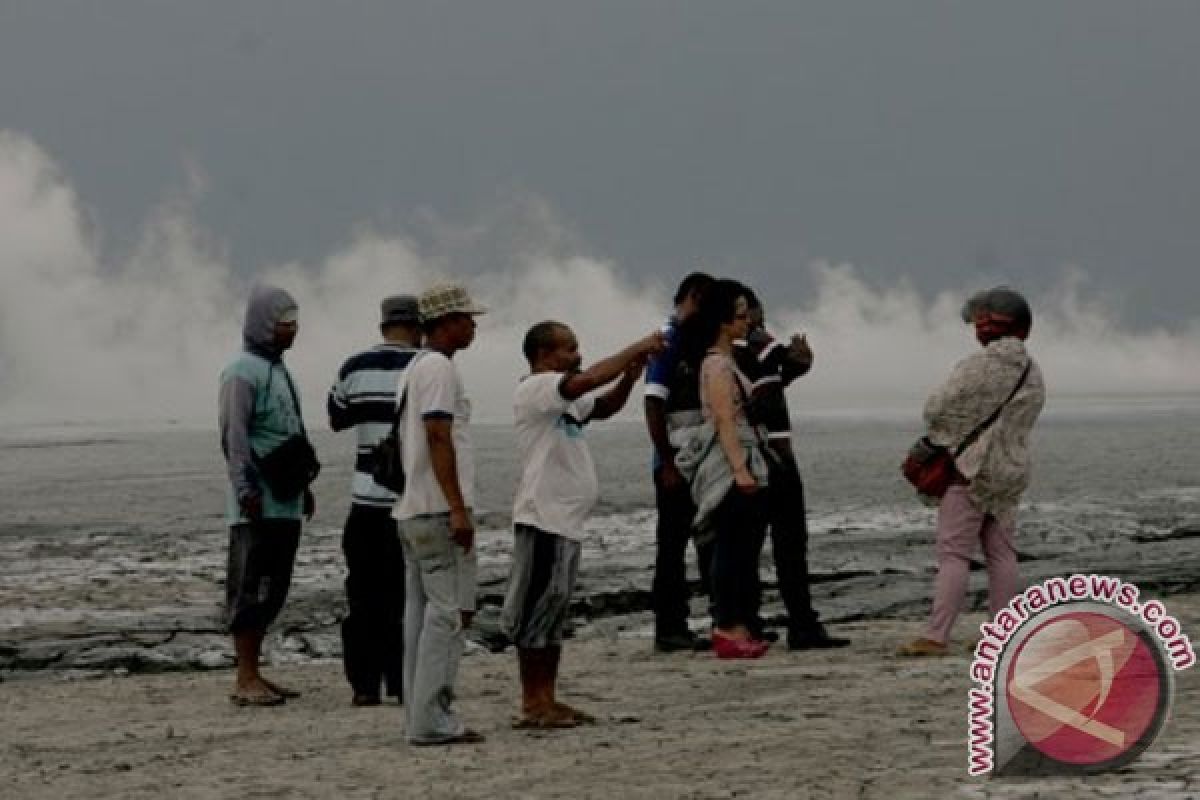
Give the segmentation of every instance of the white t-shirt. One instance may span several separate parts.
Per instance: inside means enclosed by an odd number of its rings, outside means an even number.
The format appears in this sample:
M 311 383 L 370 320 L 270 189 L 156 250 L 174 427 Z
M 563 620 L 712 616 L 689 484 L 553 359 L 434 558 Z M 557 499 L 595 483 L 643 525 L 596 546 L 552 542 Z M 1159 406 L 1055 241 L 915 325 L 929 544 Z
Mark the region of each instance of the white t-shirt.
M 598 483 L 593 462 L 584 435 L 584 427 L 593 410 L 596 400 L 588 396 L 570 402 L 561 395 L 560 386 L 566 375 L 557 371 L 530 375 L 521 381 L 515 392 L 514 405 L 518 452 L 522 466 L 522 473 L 515 500 L 513 518 L 515 523 L 525 524 L 575 540 L 582 539 L 584 522 L 598 498 Z
M 452 419 L 452 440 L 455 448 L 459 485 L 467 508 L 474 508 L 474 457 L 468 429 L 471 407 L 457 369 L 450 359 L 437 351 L 424 351 L 415 358 L 399 377 L 396 397 L 398 405 L 407 390 L 407 401 L 401 420 L 403 461 L 406 477 L 406 487 L 394 510 L 395 519 L 402 520 L 420 515 L 449 512 L 449 505 L 432 469 L 424 421 L 430 419 Z

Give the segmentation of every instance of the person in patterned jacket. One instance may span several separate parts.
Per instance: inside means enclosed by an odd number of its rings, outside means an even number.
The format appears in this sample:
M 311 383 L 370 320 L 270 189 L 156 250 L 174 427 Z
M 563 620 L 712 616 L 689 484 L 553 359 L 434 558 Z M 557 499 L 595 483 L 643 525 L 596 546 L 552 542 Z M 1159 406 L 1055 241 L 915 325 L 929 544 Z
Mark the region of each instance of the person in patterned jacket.
M 929 442 L 954 450 L 998 408 L 1003 408 L 994 422 L 954 460 L 958 475 L 938 505 L 936 538 L 937 572 L 931 616 L 923 636 L 898 648 L 899 656 L 937 656 L 948 654 L 947 643 L 966 592 L 970 560 L 975 548 L 981 545 L 987 566 L 990 613 L 995 614 L 1008 604 L 1018 590 L 1019 576 L 1014 540 L 1017 505 L 1030 480 L 1029 435 L 1045 403 L 1045 387 L 1041 370 L 1024 345 L 1032 327 L 1032 312 L 1023 295 L 1003 285 L 971 296 L 962 309 L 963 321 L 972 325 L 982 349 L 957 363 L 946 382 L 934 391 L 925 405 L 924 414 Z

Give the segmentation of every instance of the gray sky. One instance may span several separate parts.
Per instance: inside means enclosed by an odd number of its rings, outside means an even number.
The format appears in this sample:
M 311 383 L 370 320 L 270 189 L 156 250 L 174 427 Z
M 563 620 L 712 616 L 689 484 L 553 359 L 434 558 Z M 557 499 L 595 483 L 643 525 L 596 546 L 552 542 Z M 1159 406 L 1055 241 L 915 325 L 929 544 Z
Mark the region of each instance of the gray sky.
M 780 302 L 801 304 L 812 280 L 802 265 L 816 258 L 853 262 L 866 280 L 885 284 L 906 275 L 927 295 L 978 273 L 1036 289 L 1054 284 L 1067 262 L 1084 267 L 1094 292 L 1117 303 L 1127 322 L 1174 325 L 1197 316 L 1200 269 L 1200 2 L 1081 0 L 1070 2 L 590 2 L 220 2 L 0 0 L 0 127 L 28 134 L 61 165 L 102 228 L 107 257 L 120 260 L 153 206 L 185 185 L 188 164 L 207 177 L 195 216 L 228 246 L 233 265 L 245 274 L 273 261 L 320 261 L 364 224 L 421 237 L 427 217 L 467 224 L 523 195 L 542 198 L 592 254 L 671 281 L 698 260 L 754 281 Z M 485 269 L 486 252 L 464 267 Z

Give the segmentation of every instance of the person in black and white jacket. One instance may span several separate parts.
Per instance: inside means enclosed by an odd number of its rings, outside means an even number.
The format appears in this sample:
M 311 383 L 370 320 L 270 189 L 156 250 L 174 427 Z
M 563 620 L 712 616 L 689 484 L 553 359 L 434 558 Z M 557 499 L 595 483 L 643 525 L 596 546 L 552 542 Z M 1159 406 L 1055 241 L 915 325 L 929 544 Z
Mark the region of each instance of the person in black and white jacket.
M 409 366 L 422 342 L 417 298 L 410 295 L 387 297 L 382 303 L 381 331 L 383 342 L 348 359 L 340 369 L 337 380 L 329 392 L 327 406 L 330 424 L 334 432 L 354 428 L 358 440 L 352 484 L 352 505 L 345 524 L 342 544 L 348 571 L 346 586 L 348 613 L 341 627 L 345 675 L 353 690 L 353 705 L 370 706 L 381 704 L 381 683 L 389 696 L 402 698 L 403 632 L 405 588 L 405 566 L 393 511 L 396 494 L 376 483 L 372 476 L 375 448 L 387 435 L 394 421 L 398 375 Z
M 788 647 L 792 650 L 836 648 L 850 645 L 849 639 L 831 635 L 820 621 L 812 603 L 807 555 L 808 534 L 804 487 L 792 445 L 791 418 L 784 390 L 796 379 L 808 373 L 813 363 L 813 354 L 805 336 L 796 334 L 787 342 L 776 339 L 765 329 L 763 307 L 756 294 L 747 287 L 746 292 L 750 317 L 750 330 L 746 338 L 734 343 L 734 357 L 738 370 L 753 382 L 750 416 L 754 423 L 765 428 L 769 447 L 772 451 L 767 502 L 772 551 L 780 595 L 788 615 Z

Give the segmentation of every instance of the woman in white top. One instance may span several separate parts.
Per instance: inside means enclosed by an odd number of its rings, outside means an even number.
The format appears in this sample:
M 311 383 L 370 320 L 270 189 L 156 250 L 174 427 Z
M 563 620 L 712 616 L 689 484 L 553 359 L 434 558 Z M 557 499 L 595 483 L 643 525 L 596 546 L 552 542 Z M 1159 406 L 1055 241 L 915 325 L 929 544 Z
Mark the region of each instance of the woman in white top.
M 750 469 L 750 459 L 756 441 L 744 407 L 751 388 L 733 364 L 733 342 L 747 335 L 749 320 L 745 287 L 735 281 L 722 279 L 715 282 L 706 292 L 696 313 L 685 331 L 685 356 L 699 362 L 701 403 L 705 420 L 711 423 L 732 477 L 730 489 L 711 516 L 716 530 L 712 568 L 712 597 L 714 608 L 713 644 L 719 658 L 757 658 L 765 653 L 768 645 L 752 636 L 750 629 L 758 614 L 760 599 L 758 561 L 766 526 L 764 502 L 758 480 Z

